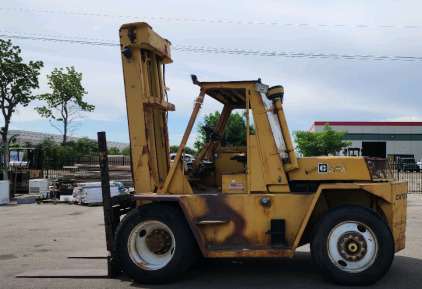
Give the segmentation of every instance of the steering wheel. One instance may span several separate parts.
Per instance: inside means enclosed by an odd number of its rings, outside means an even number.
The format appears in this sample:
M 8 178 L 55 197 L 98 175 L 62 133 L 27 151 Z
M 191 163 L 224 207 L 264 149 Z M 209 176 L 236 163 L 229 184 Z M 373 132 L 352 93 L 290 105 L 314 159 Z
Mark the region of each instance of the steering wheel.
M 206 132 L 209 136 L 212 141 L 219 140 L 221 143 L 226 145 L 227 146 L 232 146 L 231 144 L 227 142 L 224 138 L 219 136 L 212 128 L 206 125 L 201 127 L 206 131 Z
M 209 136 L 213 141 L 218 140 L 223 140 L 218 135 L 212 128 L 207 125 L 203 126 L 202 127 Z

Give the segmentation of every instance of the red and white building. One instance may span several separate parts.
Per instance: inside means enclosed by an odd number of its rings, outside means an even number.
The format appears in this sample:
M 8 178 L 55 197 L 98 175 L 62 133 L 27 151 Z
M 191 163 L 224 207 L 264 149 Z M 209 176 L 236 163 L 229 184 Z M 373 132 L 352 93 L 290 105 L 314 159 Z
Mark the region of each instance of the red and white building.
M 310 130 L 310 131 L 321 132 L 327 122 L 336 131 L 348 131 L 343 140 L 352 142 L 351 148 L 355 148 L 355 152 L 360 148 L 360 155 L 375 157 L 387 157 L 390 155 L 401 155 L 399 154 L 413 155 L 418 162 L 422 157 L 422 122 L 358 122 L 336 121 L 315 121 Z

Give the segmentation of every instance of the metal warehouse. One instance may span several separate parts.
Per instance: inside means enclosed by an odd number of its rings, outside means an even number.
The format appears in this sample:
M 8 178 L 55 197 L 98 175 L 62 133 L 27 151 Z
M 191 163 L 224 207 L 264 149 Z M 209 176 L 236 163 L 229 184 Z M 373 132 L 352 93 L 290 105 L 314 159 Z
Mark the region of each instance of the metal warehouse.
M 386 158 L 385 157 L 396 155 L 414 155 L 415 160 L 421 160 L 422 156 L 422 122 L 357 122 L 335 121 L 315 121 L 310 130 L 310 131 L 321 132 L 327 122 L 336 131 L 348 131 L 343 140 L 351 141 L 353 143 L 350 147 L 352 154 L 357 155 Z

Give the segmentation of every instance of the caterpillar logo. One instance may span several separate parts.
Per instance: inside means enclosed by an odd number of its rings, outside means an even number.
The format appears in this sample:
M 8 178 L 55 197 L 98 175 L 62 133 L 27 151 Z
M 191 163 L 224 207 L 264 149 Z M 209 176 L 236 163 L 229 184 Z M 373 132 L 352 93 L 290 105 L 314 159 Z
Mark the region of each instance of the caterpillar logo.
M 328 173 L 328 164 L 323 163 L 319 163 L 318 166 L 318 173 Z

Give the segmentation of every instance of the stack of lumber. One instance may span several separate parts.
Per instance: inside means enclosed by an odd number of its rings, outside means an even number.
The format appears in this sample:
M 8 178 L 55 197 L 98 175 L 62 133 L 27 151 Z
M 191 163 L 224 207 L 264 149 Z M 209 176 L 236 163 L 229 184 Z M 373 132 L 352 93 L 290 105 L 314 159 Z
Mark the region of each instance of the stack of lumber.
M 79 203 L 84 204 L 98 204 L 103 203 L 101 182 L 94 182 L 90 183 L 84 183 L 78 184 L 78 186 L 74 188 L 73 195 L 74 200 Z M 125 195 L 128 191 L 121 182 L 110 181 L 110 196 L 112 197 L 120 195 Z
M 99 165 L 90 165 L 76 164 L 72 167 L 76 168 L 75 170 L 68 172 L 59 172 L 56 183 L 56 188 L 60 190 L 62 193 L 67 194 L 65 193 L 71 194 L 73 190 L 79 184 L 84 183 L 101 182 L 101 177 L 99 167 Z M 109 176 L 110 180 L 121 182 L 125 187 L 133 187 L 133 181 L 130 166 L 109 166 Z

